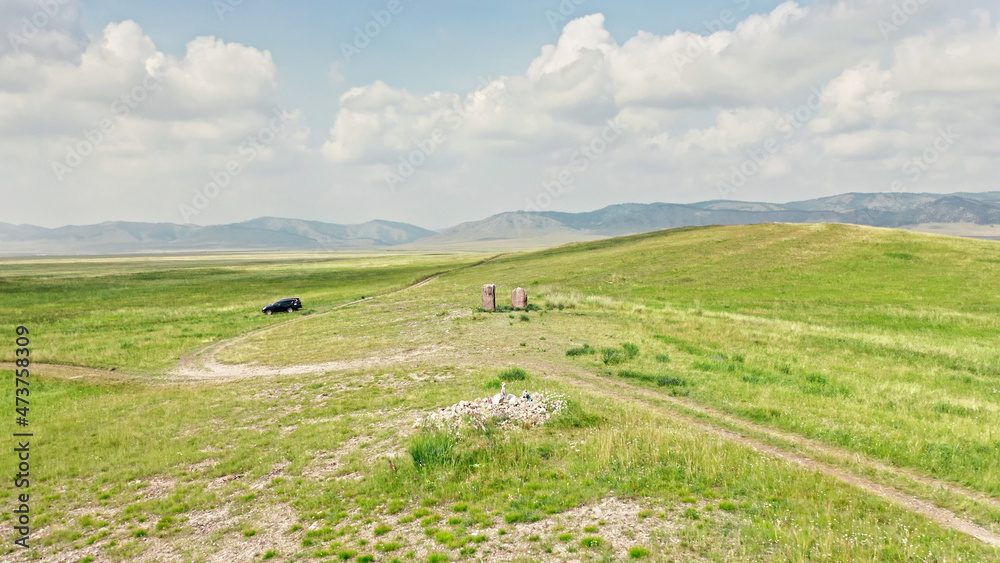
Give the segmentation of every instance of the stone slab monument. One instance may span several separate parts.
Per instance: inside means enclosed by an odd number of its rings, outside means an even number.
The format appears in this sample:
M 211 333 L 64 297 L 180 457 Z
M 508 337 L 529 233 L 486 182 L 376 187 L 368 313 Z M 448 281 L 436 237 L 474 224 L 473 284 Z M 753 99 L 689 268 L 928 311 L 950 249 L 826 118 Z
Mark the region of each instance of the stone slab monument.
M 518 287 L 512 293 L 511 302 L 512 306 L 516 309 L 527 309 L 528 300 L 527 293 L 525 289 Z
M 482 306 L 485 311 L 496 311 L 496 284 L 484 284 L 482 291 Z

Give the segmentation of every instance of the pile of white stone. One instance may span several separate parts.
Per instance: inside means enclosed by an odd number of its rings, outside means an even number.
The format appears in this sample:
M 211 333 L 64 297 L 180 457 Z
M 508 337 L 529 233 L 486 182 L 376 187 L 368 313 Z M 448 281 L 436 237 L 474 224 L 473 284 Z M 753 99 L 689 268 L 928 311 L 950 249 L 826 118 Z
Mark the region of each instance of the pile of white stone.
M 470 401 L 463 401 L 432 413 L 415 425 L 457 430 L 464 426 L 484 427 L 488 422 L 500 427 L 514 426 L 529 427 L 543 424 L 562 411 L 566 404 L 565 396 L 558 394 L 547 394 L 537 393 L 488 397 Z

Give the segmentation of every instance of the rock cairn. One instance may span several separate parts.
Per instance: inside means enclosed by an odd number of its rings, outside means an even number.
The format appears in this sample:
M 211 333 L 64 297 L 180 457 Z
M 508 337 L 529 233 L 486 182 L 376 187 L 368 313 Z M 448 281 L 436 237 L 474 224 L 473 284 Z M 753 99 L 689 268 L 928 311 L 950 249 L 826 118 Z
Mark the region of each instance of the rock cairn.
M 465 426 L 483 427 L 488 423 L 492 423 L 499 427 L 517 426 L 530 427 L 544 424 L 564 409 L 566 402 L 565 396 L 558 394 L 530 393 L 531 400 L 509 393 L 504 400 L 496 404 L 491 397 L 468 401 L 462 401 L 451 406 L 442 408 L 416 423 L 415 427 L 425 426 L 455 429 Z

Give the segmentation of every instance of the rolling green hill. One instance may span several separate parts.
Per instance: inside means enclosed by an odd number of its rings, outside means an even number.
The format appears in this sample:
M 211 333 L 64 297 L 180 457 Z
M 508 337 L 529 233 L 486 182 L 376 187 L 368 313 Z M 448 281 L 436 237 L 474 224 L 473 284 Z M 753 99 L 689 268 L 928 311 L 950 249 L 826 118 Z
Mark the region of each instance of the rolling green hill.
M 450 348 L 454 353 L 441 353 L 443 362 L 469 353 L 485 337 L 505 344 L 496 355 L 482 355 L 482 363 L 557 361 L 566 349 L 583 342 L 599 348 L 631 340 L 647 350 L 633 368 L 688 379 L 692 399 L 717 408 L 975 486 L 994 494 L 1000 493 L 1000 441 L 992 429 L 1000 427 L 1000 354 L 997 345 L 1000 334 L 1000 244 L 846 225 L 772 225 L 690 228 L 574 245 L 502 258 L 492 263 L 446 276 L 421 291 L 366 310 L 318 318 L 250 340 L 221 354 L 222 360 L 288 364 L 359 356 L 398 345 Z M 530 323 L 476 320 L 467 310 L 476 303 L 480 284 L 496 282 L 501 296 L 522 285 L 548 312 Z M 331 353 L 330 344 L 338 341 L 350 325 L 351 350 Z M 546 336 L 545 352 L 517 347 L 520 342 Z M 446 312 L 450 322 L 418 322 L 435 310 Z M 595 360 L 582 363 L 597 372 L 607 367 Z M 671 357 L 669 364 L 656 362 L 657 353 Z
M 116 355 L 117 374 L 39 366 L 38 395 L 46 406 L 38 427 L 49 455 L 40 467 L 40 561 L 59 553 L 123 561 L 153 554 L 196 560 L 227 556 L 251 560 L 620 560 L 633 557 L 661 561 L 993 561 L 999 552 L 948 523 L 957 518 L 990 537 L 1000 537 L 1000 296 L 1000 244 L 856 226 L 767 224 L 752 226 L 687 228 L 507 255 L 473 266 L 469 257 L 358 258 L 312 263 L 296 280 L 303 293 L 333 304 L 378 282 L 382 294 L 421 272 L 449 271 L 421 285 L 344 308 L 254 323 L 236 313 L 217 316 L 216 338 L 263 327 L 209 351 L 184 371 L 164 370 L 150 381 L 151 358 L 179 357 L 204 343 L 191 339 L 169 346 L 138 339 L 136 356 Z M 206 263 L 168 276 L 154 263 L 131 264 L 129 277 L 98 276 L 86 266 L 57 262 L 20 265 L 0 280 L 17 299 L 44 299 L 48 316 L 27 319 L 40 328 L 39 351 L 48 362 L 103 366 L 109 356 L 90 320 L 108 315 L 81 299 L 82 292 L 114 290 L 143 297 L 128 303 L 132 315 L 160 335 L 157 291 L 175 300 L 185 281 L 239 280 L 225 310 L 253 291 L 255 277 L 274 287 L 303 264 L 227 265 L 223 272 Z M 568 410 L 540 428 L 432 429 L 419 423 L 430 411 L 497 392 L 502 377 L 510 390 L 565 394 Z M 530 310 L 487 312 L 478 309 L 483 283 L 496 283 L 501 305 L 516 286 L 528 288 Z M 169 321 L 181 335 L 187 319 L 209 326 L 213 317 L 188 312 Z M 31 292 L 33 278 L 44 280 L 45 295 Z

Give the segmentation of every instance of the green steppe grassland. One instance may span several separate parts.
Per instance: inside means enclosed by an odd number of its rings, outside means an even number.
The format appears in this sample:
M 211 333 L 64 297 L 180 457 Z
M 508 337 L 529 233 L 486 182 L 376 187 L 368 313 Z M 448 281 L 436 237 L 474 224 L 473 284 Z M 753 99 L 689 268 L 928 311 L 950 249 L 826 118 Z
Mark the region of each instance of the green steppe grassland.
M 31 330 L 31 548 L 15 547 L 11 518 L 17 492 L 10 479 L 1 492 L 3 542 L 0 561 L 848 561 L 971 562 L 1000 561 L 1000 244 L 851 225 L 769 225 L 682 229 L 522 253 L 499 254 L 323 254 L 198 257 L 9 260 L 0 262 L 0 314 L 5 320 L 5 361 L 13 362 L 17 324 Z M 566 407 L 543 426 L 436 430 L 420 423 L 438 408 L 496 393 L 503 378 L 512 391 L 565 395 Z M 478 310 L 483 283 L 497 283 L 499 304 L 518 286 L 528 289 L 529 310 Z M 8 362 L 2 400 L 8 432 L 15 432 L 13 364 Z M 267 317 L 259 309 L 271 300 L 302 297 L 304 311 Z M 1 462 L 12 478 L 16 462 L 10 437 Z

